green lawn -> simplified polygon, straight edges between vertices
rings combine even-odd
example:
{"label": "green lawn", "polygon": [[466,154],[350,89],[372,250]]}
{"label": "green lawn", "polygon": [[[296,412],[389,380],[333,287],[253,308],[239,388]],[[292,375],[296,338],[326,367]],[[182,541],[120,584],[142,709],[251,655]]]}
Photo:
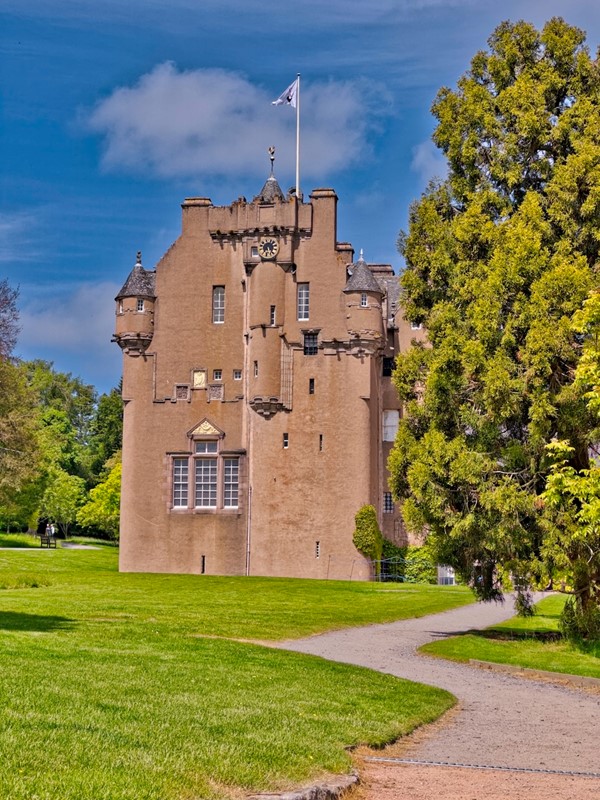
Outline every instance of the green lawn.
{"label": "green lawn", "polygon": [[583,651],[561,640],[558,628],[558,620],[565,600],[565,596],[551,595],[537,604],[535,616],[528,618],[514,618],[484,631],[472,633],[433,642],[422,647],[421,652],[459,661],[473,659],[561,673],[600,678],[600,643]]}
{"label": "green lawn", "polygon": [[351,764],[345,747],[362,742],[382,744],[443,713],[454,701],[448,693],[357,668],[233,640],[239,638],[264,640],[300,636],[336,627],[384,621],[431,613],[471,601],[465,589],[250,578],[117,574],[115,547],[88,550],[59,549],[5,550],[0,553],[0,633],[2,660],[0,672],[0,796],[18,800],[176,800],[233,796],[241,790],[275,789],[310,780],[325,772],[346,772]]}

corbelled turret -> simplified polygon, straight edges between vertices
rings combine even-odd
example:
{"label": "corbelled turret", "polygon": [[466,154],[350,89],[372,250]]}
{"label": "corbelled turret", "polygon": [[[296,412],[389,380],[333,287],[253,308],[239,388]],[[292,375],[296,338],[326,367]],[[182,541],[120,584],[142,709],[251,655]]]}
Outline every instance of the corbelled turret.
{"label": "corbelled turret", "polygon": [[121,348],[125,354],[132,356],[138,356],[144,353],[152,340],[153,334],[155,294],[155,271],[145,270],[141,262],[141,252],[138,252],[136,262],[124,285],[116,297],[116,328],[113,339]]}

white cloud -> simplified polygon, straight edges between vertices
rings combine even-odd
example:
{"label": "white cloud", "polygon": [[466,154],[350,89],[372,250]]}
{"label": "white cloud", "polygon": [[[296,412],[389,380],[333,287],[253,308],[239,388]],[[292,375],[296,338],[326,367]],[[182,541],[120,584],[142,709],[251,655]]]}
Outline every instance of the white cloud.
{"label": "white cloud", "polygon": [[33,246],[31,233],[37,223],[34,215],[28,212],[11,212],[9,213],[0,213],[0,263],[19,262],[34,260],[38,255]]}
{"label": "white cloud", "polygon": [[121,355],[117,346],[111,343],[115,320],[115,304],[113,299],[120,288],[120,284],[108,282],[94,284],[62,285],[58,288],[27,285],[23,287],[20,315],[21,331],[15,351],[16,355],[25,360],[40,358],[52,362],[58,371],[69,372],[94,385],[101,391],[108,391],[118,383],[121,372]]}
{"label": "white cloud", "polygon": [[[141,77],[134,86],[118,88],[91,111],[86,122],[88,128],[104,137],[103,165],[109,170],[122,169],[168,178],[198,176],[213,177],[238,175],[253,164],[255,174],[264,175],[268,160],[266,149],[273,143],[277,149],[276,172],[293,171],[295,154],[295,112],[289,107],[274,107],[271,103],[285,87],[287,76],[271,91],[253,84],[241,74],[219,69],[202,69],[179,71],[173,63],[167,61]],[[369,153],[368,135],[389,111],[389,97],[381,88],[360,80],[311,84],[301,95],[301,167],[304,175],[321,177],[346,166]]]}
{"label": "white cloud", "polygon": [[411,170],[419,176],[424,187],[431,179],[436,178],[445,179],[448,172],[447,162],[441,151],[437,149],[431,140],[426,140],[412,148]]}

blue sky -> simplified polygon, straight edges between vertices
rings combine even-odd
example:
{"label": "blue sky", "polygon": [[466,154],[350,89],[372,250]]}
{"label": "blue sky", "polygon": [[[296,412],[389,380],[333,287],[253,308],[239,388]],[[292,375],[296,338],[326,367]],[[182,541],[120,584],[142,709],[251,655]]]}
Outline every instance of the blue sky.
{"label": "blue sky", "polygon": [[367,261],[391,263],[398,273],[403,265],[395,247],[398,231],[406,226],[409,203],[420,195],[431,176],[444,174],[444,163],[429,140],[435,124],[429,109],[439,87],[453,86],[500,21],[526,19],[539,27],[554,14],[587,31],[589,48],[595,52],[600,42],[600,2],[592,0],[396,0],[260,0],[3,0],[0,15],[0,276],[20,288],[21,333],[16,354],[24,358],[44,358],[106,392],[120,380],[122,355],[111,341],[115,297],[141,249],[145,266],[151,269],[180,232],[180,202],[187,196],[210,196],[215,204],[228,204],[239,196],[254,197],[269,173],[268,145],[277,146],[276,174],[284,190],[294,185],[294,111],[270,105],[300,71],[302,78],[301,187],[306,196],[316,186],[333,186],[339,195],[338,238],[364,250]]}

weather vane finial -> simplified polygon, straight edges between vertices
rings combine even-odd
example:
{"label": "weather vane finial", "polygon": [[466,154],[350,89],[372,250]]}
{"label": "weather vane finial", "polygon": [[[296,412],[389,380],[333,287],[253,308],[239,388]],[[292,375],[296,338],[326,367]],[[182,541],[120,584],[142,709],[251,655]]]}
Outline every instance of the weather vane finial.
{"label": "weather vane finial", "polygon": [[267,149],[270,157],[271,167],[271,177],[273,174],[274,169],[275,151],[275,146],[271,146]]}

